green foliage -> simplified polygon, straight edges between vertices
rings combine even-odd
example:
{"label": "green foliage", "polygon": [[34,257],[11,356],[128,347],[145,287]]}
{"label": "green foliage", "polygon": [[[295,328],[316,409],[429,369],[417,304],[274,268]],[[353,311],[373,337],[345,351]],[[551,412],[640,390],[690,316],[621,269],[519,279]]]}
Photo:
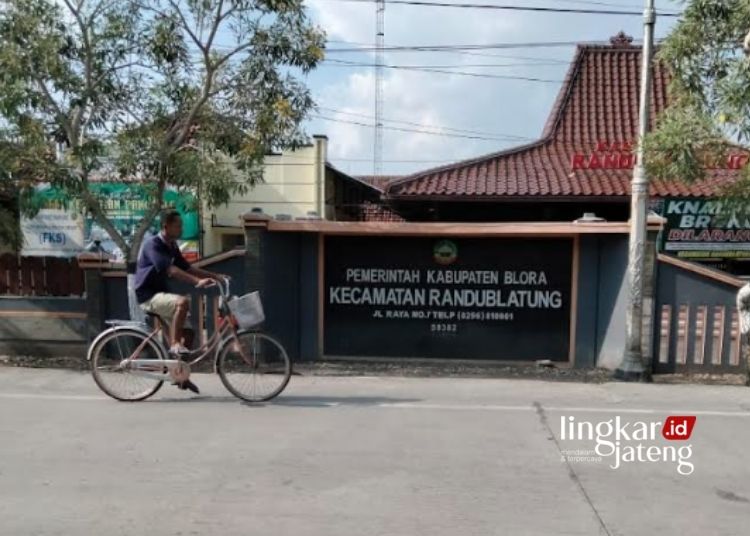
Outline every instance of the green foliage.
{"label": "green foliage", "polygon": [[645,138],[644,145],[647,165],[650,175],[670,179],[677,179],[689,182],[700,180],[704,177],[705,169],[712,167],[724,160],[728,149],[726,139],[710,118],[698,106],[670,106],[660,118],[658,128]]}
{"label": "green foliage", "polygon": [[[0,25],[0,159],[2,189],[22,200],[22,209],[31,214],[35,209],[27,193],[40,183],[49,183],[79,199],[81,206],[92,214],[125,252],[135,253],[152,216],[158,213],[166,186],[197,192],[210,208],[227,202],[235,192],[244,192],[262,178],[262,159],[269,150],[299,145],[307,140],[299,126],[313,105],[308,89],[292,73],[312,70],[323,57],[324,34],[310,23],[299,0],[26,0],[4,4]],[[94,180],[139,181],[153,191],[151,211],[129,245],[106,220],[100,199],[89,185]]]}
{"label": "green foliage", "polygon": [[10,208],[0,206],[0,249],[18,250],[22,245],[22,238],[19,226],[18,213]]}
{"label": "green foliage", "polygon": [[[672,32],[660,46],[656,60],[668,66],[673,76],[670,92],[671,103],[668,109],[658,120],[657,127],[644,141],[647,168],[651,176],[674,180],[695,181],[704,178],[706,170],[724,159],[727,152],[747,147],[750,142],[750,63],[743,50],[743,40],[750,30],[750,0],[687,0],[685,4],[684,14]],[[749,189],[736,186],[726,194],[732,195]],[[748,180],[747,173],[743,172],[742,181]]]}

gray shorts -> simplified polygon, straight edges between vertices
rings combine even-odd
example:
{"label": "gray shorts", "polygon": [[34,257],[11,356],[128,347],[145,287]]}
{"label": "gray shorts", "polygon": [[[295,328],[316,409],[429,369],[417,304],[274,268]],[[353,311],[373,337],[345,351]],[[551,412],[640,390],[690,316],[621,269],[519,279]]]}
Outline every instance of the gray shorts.
{"label": "gray shorts", "polygon": [[[163,321],[171,323],[174,317],[177,305],[183,296],[177,294],[160,292],[156,294],[149,300],[140,304],[140,306],[145,312],[158,315]],[[185,321],[184,327],[191,328],[190,318],[188,314]]]}

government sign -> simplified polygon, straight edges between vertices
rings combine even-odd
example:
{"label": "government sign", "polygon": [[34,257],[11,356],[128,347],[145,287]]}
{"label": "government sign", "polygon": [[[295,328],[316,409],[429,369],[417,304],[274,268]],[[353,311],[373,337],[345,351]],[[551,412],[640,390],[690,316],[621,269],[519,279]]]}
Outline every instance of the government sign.
{"label": "government sign", "polygon": [[487,239],[469,238],[453,239],[373,237],[326,237],[325,242],[324,315],[326,356],[368,356],[516,360],[549,359],[562,362],[569,359],[572,262],[573,250],[572,239]]}

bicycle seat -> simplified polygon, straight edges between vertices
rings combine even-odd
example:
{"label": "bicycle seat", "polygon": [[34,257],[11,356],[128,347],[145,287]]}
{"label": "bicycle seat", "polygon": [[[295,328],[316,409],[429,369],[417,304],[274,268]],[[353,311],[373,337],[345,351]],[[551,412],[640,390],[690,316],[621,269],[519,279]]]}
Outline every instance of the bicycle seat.
{"label": "bicycle seat", "polygon": [[145,323],[140,321],[126,320],[110,319],[112,320],[105,320],[105,324],[113,327],[120,326],[129,326],[144,327],[148,327]]}
{"label": "bicycle seat", "polygon": [[[156,320],[164,321],[158,314],[144,311],[145,316],[147,321],[137,320],[126,320],[114,319],[106,320],[105,324],[113,327],[122,326],[130,326],[144,328],[154,327]],[[150,327],[148,320],[150,320]]]}

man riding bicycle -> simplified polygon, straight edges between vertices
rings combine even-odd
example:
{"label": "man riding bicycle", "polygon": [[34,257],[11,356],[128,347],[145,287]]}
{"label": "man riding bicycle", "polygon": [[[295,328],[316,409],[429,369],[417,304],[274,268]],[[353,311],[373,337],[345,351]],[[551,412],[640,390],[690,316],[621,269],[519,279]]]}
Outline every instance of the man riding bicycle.
{"label": "man riding bicycle", "polygon": [[[168,280],[172,278],[192,285],[198,288],[211,287],[226,276],[191,266],[181,253],[176,241],[182,236],[183,226],[180,214],[175,210],[163,212],[160,223],[161,232],[147,240],[144,244],[138,258],[135,279],[135,291],[138,303],[145,312],[153,314],[171,323],[170,344],[170,353],[177,355],[190,353],[187,347],[192,344],[192,331],[185,332],[186,327],[190,330],[188,319],[190,303],[188,297],[168,292]],[[198,391],[196,387],[189,381],[177,383],[180,388]]]}

